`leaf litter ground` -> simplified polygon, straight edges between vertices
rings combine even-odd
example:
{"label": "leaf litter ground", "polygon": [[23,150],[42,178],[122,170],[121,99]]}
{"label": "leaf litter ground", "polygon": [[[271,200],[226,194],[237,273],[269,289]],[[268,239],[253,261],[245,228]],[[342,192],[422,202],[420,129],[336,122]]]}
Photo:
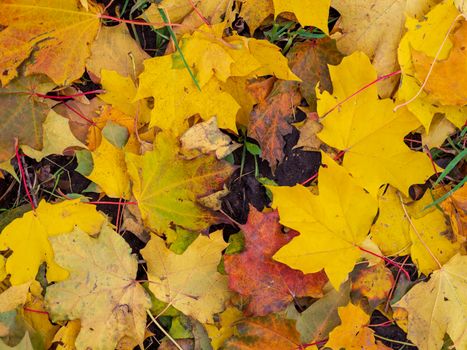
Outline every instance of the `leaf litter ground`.
{"label": "leaf litter ground", "polygon": [[[233,173],[227,183],[229,193],[222,199],[221,209],[234,224],[225,223],[210,227],[210,233],[222,228],[225,243],[239,231],[236,222],[244,226],[247,222],[250,205],[260,211],[271,205],[271,197],[264,185],[276,184],[280,186],[292,186],[296,184],[307,183],[318,172],[321,162],[320,153],[293,148],[299,141],[300,133],[295,127],[284,136],[281,160],[277,166],[267,157],[263,159],[242,147],[232,153],[233,164],[239,167]],[[37,197],[52,200],[57,193],[64,196],[83,193],[92,182],[75,171],[78,164],[76,157],[52,155],[38,162],[25,156],[25,166],[29,174],[34,174],[41,185]],[[15,208],[9,217],[0,221],[0,228],[4,228],[14,217],[20,217],[31,208],[24,204],[26,196],[23,185],[15,181],[10,175],[6,174],[4,180],[0,181],[1,207],[5,209]],[[379,310],[373,311],[365,329],[373,329],[383,343],[395,349],[403,348],[408,341],[406,333]],[[85,195],[97,204],[97,209],[105,213],[116,227],[122,226],[123,208],[105,202],[115,202],[115,198],[107,197],[90,192]],[[166,42],[162,46],[157,44],[159,37],[146,27],[135,26],[130,32],[132,36],[137,35],[142,46],[147,53],[152,56],[161,54],[165,48]],[[410,276],[411,282],[406,280],[407,286],[401,286],[401,291],[394,291],[404,294],[413,282],[421,280],[416,267],[409,255],[402,255],[393,260],[404,265]],[[113,1],[107,10],[110,15],[119,15],[123,18],[130,18],[129,12],[135,1]],[[127,228],[122,236],[142,262],[143,258],[140,252],[145,244]],[[74,86],[83,92],[98,90],[102,86],[94,84],[86,73],[80,83]],[[237,29],[240,35],[249,35],[248,25],[240,17],[232,23],[232,28]],[[420,134],[407,134],[405,143],[415,150],[419,150]],[[296,297],[294,301],[294,309],[301,312],[315,300]],[[413,199],[419,199],[428,188],[428,183],[422,186],[411,187],[409,193]],[[444,168],[454,157],[445,151],[436,158],[436,163]],[[164,338],[165,333],[155,326],[148,317],[148,330],[154,333],[159,340]],[[308,118],[308,114],[298,109],[289,122],[299,123]],[[148,279],[146,264],[139,264],[136,279],[143,281]],[[292,330],[286,331],[291,339],[284,341],[299,346],[300,342]],[[230,131],[230,136],[245,144],[258,144],[254,138],[240,139]],[[385,264],[395,278],[399,277],[401,271],[392,264]],[[262,39],[266,36],[264,31],[273,29],[269,26],[255,31],[255,37]],[[450,175],[455,179],[462,179],[462,168],[457,166]],[[169,330],[170,316],[162,316],[161,323]],[[155,348],[156,344],[149,337],[145,342],[145,348]],[[279,322],[276,326],[275,320],[268,324],[272,328],[287,327]],[[226,343],[232,346],[237,341],[234,336]],[[130,17],[134,18],[143,11],[137,10]],[[278,45],[284,48],[286,41],[278,41]],[[123,8],[127,8],[124,14],[117,12]],[[162,344],[169,348],[168,342]],[[331,16],[337,16],[332,11]],[[185,311],[183,306],[179,309]]]}

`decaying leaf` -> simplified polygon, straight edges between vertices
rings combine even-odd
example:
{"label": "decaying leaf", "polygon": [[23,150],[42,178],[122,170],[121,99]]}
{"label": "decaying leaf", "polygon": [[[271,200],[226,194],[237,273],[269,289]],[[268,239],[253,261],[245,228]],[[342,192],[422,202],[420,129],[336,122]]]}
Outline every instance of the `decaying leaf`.
{"label": "decaying leaf", "polygon": [[127,153],[126,158],[128,170],[133,186],[133,192],[138,202],[142,217],[149,227],[161,234],[176,225],[189,230],[198,231],[205,230],[209,225],[221,220],[219,215],[202,207],[197,203],[197,199],[222,189],[223,183],[233,171],[233,167],[226,162],[217,160],[213,155],[209,156],[202,155],[192,160],[186,160],[179,155],[179,147],[176,139],[168,133],[164,132],[158,134],[155,141],[154,150],[146,153],[142,156]]}
{"label": "decaying leaf", "polygon": [[56,84],[66,85],[81,77],[84,71],[85,62],[90,53],[90,44],[94,39],[99,27],[99,18],[94,11],[86,12],[81,9],[76,0],[3,0],[0,4],[0,11],[2,15],[0,19],[0,41],[3,51],[0,61],[0,81],[4,86],[17,76],[17,69],[24,62],[26,75],[42,73],[48,75]]}
{"label": "decaying leaf", "polygon": [[306,188],[300,185],[292,187],[279,187],[267,186],[273,194],[272,208],[278,208],[281,223],[300,232],[300,235],[279,250],[272,258],[307,273],[314,272],[324,269],[332,285],[337,289],[346,278],[362,254],[358,247],[365,239],[377,210],[377,202],[357,184],[344,169],[323,153],[323,162],[328,168],[321,168],[319,172],[319,196],[314,195]]}
{"label": "decaying leaf", "polygon": [[394,279],[390,270],[384,266],[384,263],[380,263],[375,265],[366,267],[352,272],[351,276],[352,280],[352,285],[351,294],[355,304],[355,301],[364,298],[368,301],[371,310],[375,309],[379,304],[385,301],[388,297],[391,289],[394,285]]}
{"label": "decaying leaf", "polygon": [[131,36],[127,28],[126,24],[122,23],[118,25],[110,27],[104,26],[100,29],[97,37],[91,46],[91,54],[86,63],[86,69],[99,78],[101,77],[101,70],[116,71],[122,76],[130,77],[134,79],[143,71],[143,61],[150,57],[136,42]]}
{"label": "decaying leaf", "polygon": [[285,143],[284,136],[292,132],[292,126],[288,123],[293,120],[293,114],[296,106],[300,103],[301,97],[296,84],[292,82],[286,82],[280,81],[274,85],[273,89],[268,97],[264,102],[257,105],[252,112],[250,118],[250,122],[248,128],[250,135],[258,141],[262,150],[261,156],[268,161],[271,168],[274,171],[279,163],[283,160]]}
{"label": "decaying leaf", "polygon": [[2,121],[0,125],[0,162],[5,161],[13,156],[15,148],[15,138],[17,138],[20,144],[29,146],[39,151],[43,145],[43,124],[50,109],[42,98],[36,96],[35,93],[45,93],[54,86],[45,76],[33,76],[35,77],[20,78],[16,79],[6,87],[0,89],[0,103],[2,107],[0,110],[0,120]]}
{"label": "decaying leaf", "polygon": [[323,297],[314,302],[311,306],[301,313],[297,320],[296,327],[300,333],[302,342],[309,343],[328,338],[329,332],[333,330],[340,322],[338,314],[338,308],[347,305],[350,300],[350,280],[340,286],[339,290],[334,289],[332,286],[326,287],[328,290]]}
{"label": "decaying leaf", "polygon": [[227,276],[221,275],[217,270],[222,251],[227,245],[223,240],[221,232],[217,231],[208,237],[200,236],[191,244],[183,254],[179,255],[168,249],[163,239],[153,235],[142,252],[148,267],[148,276],[151,281],[149,288],[157,298],[172,305],[184,313],[204,323],[213,322],[212,315],[222,311],[224,303],[229,297],[231,293],[227,286]]}
{"label": "decaying leaf", "polygon": [[81,329],[75,342],[77,350],[86,349],[115,349],[119,341],[124,337],[130,337],[133,341],[133,345],[141,344],[144,338],[146,311],[150,306],[150,300],[142,286],[135,281],[138,263],[136,257],[131,254],[131,249],[124,240],[114,231],[105,225],[99,234],[98,238],[93,238],[78,229],[68,234],[57,235],[50,239],[57,263],[67,269],[70,273],[69,279],[55,284],[47,288],[45,299],[52,321],[59,321],[81,319]]}
{"label": "decaying leaf", "polygon": [[283,246],[289,242],[298,233],[291,231],[283,235],[277,212],[263,213],[258,212],[254,207],[250,206],[248,221],[241,229],[245,237],[245,247],[243,252],[224,256],[225,269],[229,276],[229,288],[241,294],[251,298],[245,312],[257,316],[263,316],[272,312],[280,311],[296,298],[308,296],[317,298],[322,295],[322,289],[327,280],[323,272],[311,274],[304,274],[272,259],[273,255]]}
{"label": "decaying leaf", "polygon": [[461,244],[463,249],[466,249],[465,243],[467,239],[467,186],[464,184],[461,188],[443,202],[442,201],[441,206],[445,212],[449,217],[453,231],[456,237],[456,240]]}
{"label": "decaying leaf", "polygon": [[422,350],[439,350],[442,346],[445,333],[450,336],[455,348],[462,349],[467,347],[467,335],[465,331],[467,302],[467,279],[465,274],[466,256],[456,255],[439,270],[435,271],[428,282],[422,282],[413,287],[395,306],[405,308],[408,312],[408,338]]}
{"label": "decaying leaf", "polygon": [[271,314],[267,316],[249,318],[239,321],[236,325],[236,335],[227,340],[224,344],[223,350],[248,350],[273,348],[279,350],[287,350],[300,348],[299,334],[295,328],[295,321],[287,319],[275,314]]}
{"label": "decaying leaf", "polygon": [[241,146],[241,145],[231,140],[229,136],[221,132],[218,127],[216,117],[213,117],[207,121],[196,124],[185,132],[180,138],[182,148],[189,151],[196,150],[207,155],[210,152],[215,152],[217,158],[221,159],[225,157]]}
{"label": "decaying leaf", "polygon": [[70,232],[77,226],[88,234],[95,234],[99,232],[105,220],[104,216],[97,212],[94,206],[82,203],[78,200],[70,200],[55,204],[50,204],[44,201],[40,202],[35,212],[29,211],[20,218],[13,221],[3,230],[0,236],[0,250],[12,249],[13,253],[6,261],[6,270],[11,276],[10,282],[14,285],[18,285],[33,280],[38,272],[39,267],[43,262],[47,262],[47,281],[54,281],[63,280],[68,276],[68,272],[58,265],[54,259],[54,253],[48,239],[50,237]]}

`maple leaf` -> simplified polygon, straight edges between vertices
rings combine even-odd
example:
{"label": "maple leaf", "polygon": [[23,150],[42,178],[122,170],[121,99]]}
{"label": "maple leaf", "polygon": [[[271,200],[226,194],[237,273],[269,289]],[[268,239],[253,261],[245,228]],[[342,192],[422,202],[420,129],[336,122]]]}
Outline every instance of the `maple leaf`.
{"label": "maple leaf", "polygon": [[91,173],[86,177],[88,178],[99,186],[108,197],[130,199],[130,178],[126,168],[125,157],[125,152],[113,145],[105,138],[102,138],[100,146],[92,152],[93,168]]}
{"label": "maple leaf", "polygon": [[229,307],[219,315],[219,321],[220,327],[210,324],[206,324],[204,325],[211,341],[211,344],[214,350],[219,349],[227,339],[234,335],[235,323],[239,320],[243,318],[243,313],[235,307]]}
{"label": "maple leaf", "polygon": [[273,348],[279,350],[287,350],[301,348],[298,331],[295,328],[295,321],[284,318],[276,314],[271,314],[263,317],[254,317],[244,319],[236,323],[236,335],[227,340],[224,344],[223,349],[228,350],[233,350],[264,349]]}
{"label": "maple leaf", "polygon": [[65,149],[69,147],[78,147],[85,148],[85,145],[75,138],[70,129],[69,124],[69,120],[56,113],[54,110],[50,110],[45,121],[42,126],[44,128],[43,133],[43,148],[39,151],[35,150],[27,145],[22,147],[23,152],[30,157],[39,161],[45,157],[54,154],[62,154]]}
{"label": "maple leaf", "polygon": [[207,154],[210,152],[214,151],[218,159],[221,159],[232,153],[236,149],[242,145],[232,141],[230,137],[219,130],[216,117],[213,117],[207,121],[196,124],[189,129],[179,138],[182,145],[182,149],[194,154],[193,158],[202,153]]}
{"label": "maple leaf", "polygon": [[327,285],[325,288],[330,289],[324,296],[316,301],[298,316],[296,326],[297,329],[300,333],[302,342],[310,343],[322,340],[328,338],[329,332],[341,323],[338,314],[338,307],[347,305],[350,300],[350,280],[340,286],[339,290],[334,289],[333,287],[327,288]]}
{"label": "maple leaf", "polygon": [[162,234],[174,225],[193,231],[202,231],[220,219],[218,215],[197,204],[197,199],[222,189],[223,184],[234,169],[231,165],[226,162],[216,160],[215,155],[202,155],[194,159],[186,160],[179,154],[179,147],[176,139],[169,134],[163,132],[158,134],[155,140],[154,151],[147,152],[142,156],[127,153],[126,160],[129,174],[133,184],[133,193],[137,200],[143,218],[149,227]]}
{"label": "maple leaf", "polygon": [[47,287],[45,299],[51,318],[54,322],[66,320],[81,319],[81,329],[75,343],[77,349],[115,349],[120,339],[127,336],[134,341],[134,345],[141,344],[144,339],[144,334],[146,318],[146,311],[151,305],[150,300],[143,287],[135,281],[138,264],[135,256],[131,254],[131,249],[120,235],[105,225],[99,234],[98,238],[93,238],[78,229],[68,234],[55,236],[50,239],[57,263],[70,271],[70,277],[66,280]]}
{"label": "maple leaf", "polygon": [[88,150],[93,151],[101,144],[103,130],[109,122],[116,124],[123,127],[127,129],[128,134],[132,134],[135,130],[135,119],[125,114],[118,109],[110,106],[106,105],[99,116],[92,118],[94,124],[90,125],[88,131],[87,136],[88,146]]}
{"label": "maple leaf", "polygon": [[299,23],[303,26],[313,26],[319,28],[326,34],[328,34],[328,16],[331,0],[273,0],[275,16],[276,16],[283,12],[291,12],[295,14]]}
{"label": "maple leaf", "polygon": [[[309,296],[317,298],[322,296],[322,289],[327,280],[326,276],[321,272],[314,274],[304,274],[300,271],[292,269],[286,265],[272,260],[272,256],[283,246],[289,242],[297,233],[293,231],[283,235],[277,212],[262,213],[250,206],[247,224],[240,226],[245,238],[245,249],[241,254],[224,255],[225,269],[229,276],[229,288],[239,293],[250,297],[249,303],[246,309],[247,313],[257,316],[263,316],[269,313],[282,310],[297,297]],[[253,271],[250,266],[256,267]]]}
{"label": "maple leaf", "polygon": [[184,132],[188,127],[187,118],[198,113],[204,119],[208,119],[216,114],[220,128],[236,131],[236,116],[239,106],[232,96],[222,90],[216,80],[212,79],[199,91],[193,81],[187,69],[183,67],[179,69],[173,67],[173,59],[171,55],[157,57],[144,61],[145,71],[139,76],[140,84],[134,100],[154,96],[154,107],[151,113],[150,127],[156,126],[164,130],[170,130],[178,135]]}
{"label": "maple leaf", "polygon": [[319,172],[319,196],[312,195],[308,189],[300,185],[292,187],[281,186],[281,187],[267,186],[273,194],[272,208],[278,208],[281,223],[300,232],[299,236],[283,247],[272,258],[307,273],[314,272],[324,269],[332,284],[337,290],[362,254],[358,247],[366,239],[368,232],[377,210],[377,202],[357,184],[344,169],[338,165],[328,156],[322,153],[323,162],[328,168],[321,168]]}
{"label": "maple leaf", "polygon": [[[145,70],[140,77],[140,84],[136,99],[153,96],[155,100],[155,104],[152,114],[150,126],[157,126],[163,129],[172,129],[177,135],[187,129],[186,118],[198,113],[205,121],[216,114],[220,128],[236,131],[236,114],[240,107],[233,97],[226,91],[222,90],[222,82],[226,82],[229,77],[252,77],[264,75],[274,75],[281,79],[299,80],[288,68],[287,61],[281,54],[278,47],[264,40],[249,39],[235,35],[222,39],[224,23],[210,27],[204,26],[198,31],[190,35],[185,35],[182,39],[181,46],[187,62],[195,74],[197,83],[193,83],[193,78],[182,64],[179,52],[145,61]],[[164,116],[159,114],[164,110]]]}
{"label": "maple leaf", "polygon": [[[458,70],[464,70],[465,64],[465,55],[462,48],[465,42],[465,20],[461,20],[461,25],[443,45],[445,36],[459,12],[451,1],[443,1],[432,9],[425,17],[419,20],[415,18],[408,18],[406,24],[407,32],[401,40],[398,50],[398,57],[402,72],[402,80],[397,96],[401,101],[410,101],[406,107],[415,114],[427,131],[429,131],[433,116],[437,113],[441,113],[457,127],[461,128],[466,120],[467,107],[464,106],[465,102],[459,101],[455,104],[446,104],[442,102],[456,102],[462,95],[462,84],[458,79],[459,74],[463,74]],[[422,91],[420,89],[431,66],[433,70]],[[449,87],[449,92],[443,94],[440,90],[446,82]],[[438,61],[432,66],[435,56]],[[450,68],[454,64],[457,69]]]}
{"label": "maple leaf", "polygon": [[151,282],[149,288],[156,298],[172,305],[187,315],[191,316],[203,323],[212,321],[213,314],[221,312],[225,301],[231,296],[227,286],[227,278],[216,271],[223,251],[227,245],[223,240],[221,232],[210,233],[210,237],[200,236],[180,255],[176,254],[165,247],[165,242],[153,234],[145,248],[141,252],[148,265],[148,277]]}
{"label": "maple leaf", "polygon": [[[379,76],[391,73],[398,69],[397,54],[397,48],[402,37],[406,15],[413,17],[421,17],[438,1],[434,0],[423,1],[393,0],[360,0],[354,1],[332,0],[331,4],[341,15],[338,26],[343,35],[337,39],[337,47],[345,54],[351,54],[356,51],[361,51],[372,58],[372,62]],[[378,90],[381,96],[389,97],[398,81],[396,76],[381,82],[378,86]]]}
{"label": "maple leaf", "polygon": [[450,219],[451,225],[457,241],[461,243],[465,250],[465,243],[467,239],[467,185],[464,184],[461,188],[451,195],[451,196],[441,203],[441,206]]}
{"label": "maple leaf", "polygon": [[292,132],[292,128],[287,119],[291,119],[296,106],[300,103],[301,97],[297,86],[292,82],[278,82],[274,87],[267,99],[262,103],[258,104],[251,113],[248,129],[250,136],[254,138],[259,142],[262,151],[261,157],[267,160],[272,170],[275,171],[277,164],[283,160],[285,143],[284,136]]}
{"label": "maple leaf", "polygon": [[380,185],[388,183],[397,188],[406,195],[410,185],[417,183],[424,183],[427,178],[432,175],[433,169],[429,159],[424,154],[410,150],[403,142],[404,137],[419,126],[419,122],[411,113],[404,109],[393,112],[394,105],[391,99],[379,100],[376,85],[371,85],[348,101],[335,108],[337,103],[343,101],[367,84],[373,82],[376,78],[376,73],[367,56],[361,52],[357,52],[343,59],[341,64],[337,66],[329,66],[332,82],[340,82],[334,84],[332,95],[327,92],[317,93],[318,99],[318,112],[320,116],[326,115],[322,121],[323,129],[318,135],[321,140],[331,146],[345,151],[343,165],[361,185],[376,197]]}
{"label": "maple leaf", "polygon": [[25,61],[25,74],[29,75],[37,73],[47,74],[56,84],[65,85],[81,77],[84,71],[85,61],[89,55],[90,44],[96,36],[99,26],[99,19],[96,13],[83,11],[79,8],[76,0],[2,0],[0,7],[1,16],[0,25],[3,29],[0,33],[0,44],[4,49],[0,62],[0,82],[5,85],[18,75],[17,69]]}
{"label": "maple leaf", "polygon": [[115,71],[122,76],[130,77],[134,79],[143,71],[143,61],[150,57],[136,42],[131,36],[127,28],[126,24],[122,23],[116,26],[102,26],[95,41],[91,44],[91,54],[86,63],[86,67],[87,71],[100,78],[102,70]]}
{"label": "maple leaf", "polygon": [[250,136],[258,140],[262,150],[262,158],[267,160],[274,171],[278,163],[282,162],[284,155],[283,149],[285,145],[284,136],[292,132],[292,127],[289,123],[292,119],[296,105],[300,104],[302,95],[310,105],[316,105],[315,85],[320,80],[321,89],[331,91],[332,87],[327,64],[338,64],[342,57],[335,47],[335,42],[328,39],[309,41],[296,44],[287,55],[290,68],[302,81],[298,82],[278,81],[267,98],[263,100],[256,106],[251,114],[248,129]]}
{"label": "maple leaf", "polygon": [[140,124],[148,122],[150,111],[145,101],[135,100],[137,89],[132,79],[127,76],[123,76],[117,72],[105,69],[101,70],[101,83],[106,92],[99,95],[100,99],[108,103],[134,120],[137,119],[136,126],[140,126]]}
{"label": "maple leaf", "polygon": [[[462,21],[460,27],[452,34],[452,48],[448,57],[444,60],[435,64],[428,79],[424,89],[432,100],[439,102],[443,105],[453,105],[464,106],[467,100],[467,96],[466,92],[467,88],[465,81],[457,77],[467,75],[467,54],[463,48],[467,38],[467,21]],[[416,76],[419,81],[424,81],[434,59],[413,49],[412,56]],[[464,119],[453,120],[458,127],[462,127]]]}
{"label": "maple leaf", "polygon": [[408,312],[408,338],[422,350],[440,349],[443,345],[445,333],[449,335],[455,348],[464,350],[467,346],[467,335],[465,331],[467,300],[467,279],[465,275],[466,256],[455,255],[450,261],[432,274],[428,282],[422,282],[416,285],[394,306],[405,308]]}
{"label": "maple leaf", "polygon": [[354,302],[358,300],[367,299],[371,310],[373,310],[380,304],[387,299],[391,290],[394,285],[394,279],[390,270],[385,267],[384,263],[381,263],[354,271],[351,273],[352,283],[351,295]]}
{"label": "maple leaf", "polygon": [[22,217],[11,222],[8,226],[4,228],[0,236],[0,250],[11,249],[13,252],[6,262],[6,270],[11,276],[11,285],[18,285],[34,279],[40,266],[43,262],[47,262],[47,281],[57,281],[66,278],[68,273],[57,264],[54,259],[54,253],[48,239],[49,237],[69,232],[76,226],[80,227],[83,231],[89,234],[95,234],[99,231],[105,220],[104,216],[97,212],[94,206],[82,203],[78,200],[70,200],[55,204],[51,204],[41,201],[35,211],[26,212]]}
{"label": "maple leaf", "polygon": [[328,16],[331,0],[303,0],[305,1],[293,0],[289,1],[283,0],[261,0],[257,1],[247,0],[242,0],[242,7],[239,15],[249,24],[251,34],[253,34],[257,27],[271,14],[275,14],[275,18],[282,13],[287,12],[294,13],[299,23],[303,26],[313,26],[321,29],[324,33],[328,34]]}
{"label": "maple leaf", "polygon": [[379,216],[371,230],[372,240],[376,242],[385,255],[402,255],[410,253],[414,262],[417,266],[421,273],[428,274],[438,268],[438,262],[445,263],[459,250],[460,244],[455,237],[449,237],[449,228],[446,223],[443,213],[434,207],[427,210],[422,209],[433,201],[431,195],[428,191],[421,200],[405,204],[398,193],[393,187],[389,187],[385,192],[379,196]]}
{"label": "maple leaf", "polygon": [[339,307],[338,311],[341,321],[341,325],[336,327],[330,332],[328,341],[325,345],[325,348],[330,348],[334,350],[338,350],[343,348],[347,350],[359,350],[363,349],[367,350],[388,350],[390,349],[380,342],[375,343],[374,331],[367,326],[370,320],[370,315],[368,315],[359,307],[349,303],[347,306]]}
{"label": "maple leaf", "polygon": [[0,119],[2,122],[0,125],[0,162],[7,160],[14,154],[15,148],[15,138],[17,138],[20,144],[29,146],[35,149],[41,149],[43,145],[42,141],[43,134],[42,125],[45,120],[50,109],[35,93],[45,93],[53,87],[53,83],[44,76],[29,77],[16,79],[6,87],[0,89],[0,103],[2,107],[0,111]]}

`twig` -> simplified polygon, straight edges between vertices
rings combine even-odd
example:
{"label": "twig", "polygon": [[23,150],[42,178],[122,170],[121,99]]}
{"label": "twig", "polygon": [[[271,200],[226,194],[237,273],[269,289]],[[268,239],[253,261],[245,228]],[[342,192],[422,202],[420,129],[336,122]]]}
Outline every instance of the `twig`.
{"label": "twig", "polygon": [[436,257],[423,239],[413,223],[406,209],[405,205],[401,196],[398,192],[399,199],[404,212],[405,216],[409,222],[410,225],[417,236],[419,240],[435,262],[441,270],[442,266],[442,265]]}
{"label": "twig", "polygon": [[26,164],[23,158],[20,154],[19,151],[19,147],[18,140],[19,139],[15,138],[15,154],[17,161],[18,167],[20,171],[23,183],[25,190],[27,196],[33,211],[36,209],[37,205],[37,200],[35,196],[31,193],[30,188],[32,191],[31,182],[29,176],[29,175],[26,170]]}
{"label": "twig", "polygon": [[148,309],[147,312],[147,313],[154,323],[163,333],[175,346],[177,349],[182,350],[184,349],[170,336],[170,335],[157,321]]}

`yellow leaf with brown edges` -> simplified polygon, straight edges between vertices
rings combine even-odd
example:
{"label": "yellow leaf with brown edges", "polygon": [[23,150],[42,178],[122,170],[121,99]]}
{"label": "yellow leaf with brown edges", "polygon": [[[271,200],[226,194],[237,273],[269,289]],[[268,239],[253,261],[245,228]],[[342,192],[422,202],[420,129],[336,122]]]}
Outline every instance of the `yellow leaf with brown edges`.
{"label": "yellow leaf with brown edges", "polygon": [[25,63],[25,75],[42,73],[48,75],[57,85],[66,85],[79,78],[84,72],[85,62],[90,53],[90,46],[97,33],[100,21],[96,12],[86,12],[79,7],[77,0],[3,0],[0,4],[0,27],[4,29],[0,31],[0,45],[2,49],[2,55],[0,59],[0,82],[5,85],[18,75],[17,70],[21,64]]}

